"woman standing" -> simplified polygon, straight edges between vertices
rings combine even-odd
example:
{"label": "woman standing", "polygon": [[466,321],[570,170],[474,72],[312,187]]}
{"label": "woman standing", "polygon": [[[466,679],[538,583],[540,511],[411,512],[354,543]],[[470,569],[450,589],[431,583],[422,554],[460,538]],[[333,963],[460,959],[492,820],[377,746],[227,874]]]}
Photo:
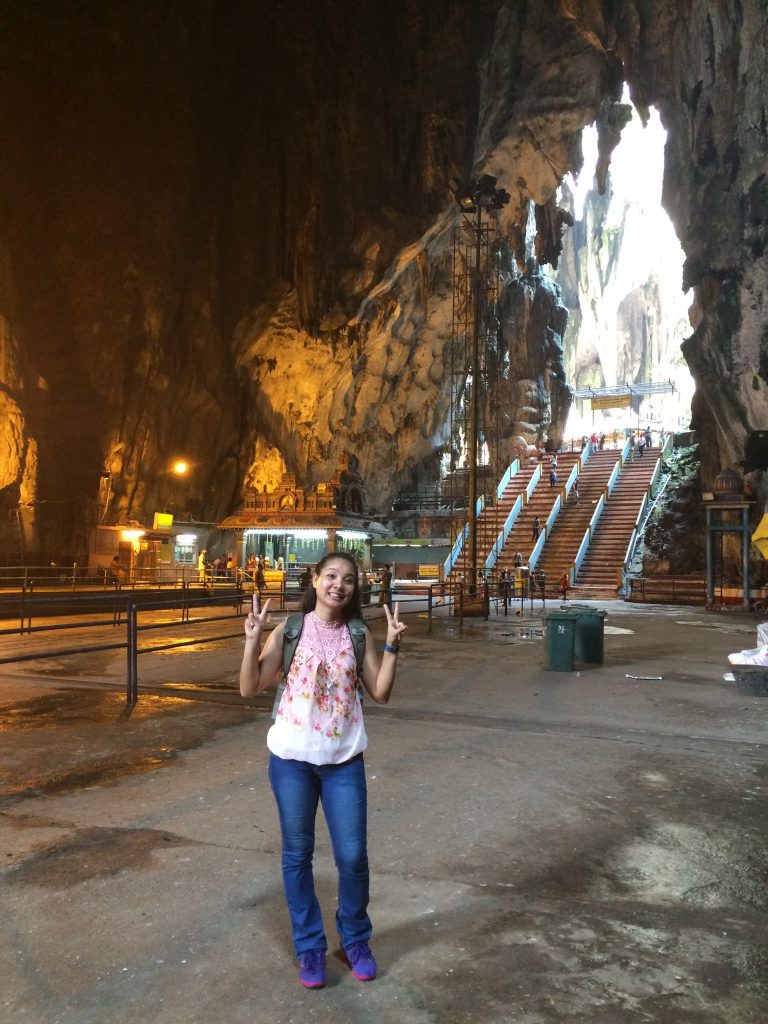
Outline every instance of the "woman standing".
{"label": "woman standing", "polygon": [[[317,565],[303,600],[304,622],[274,724],[266,737],[270,753],[269,777],[278,807],[282,838],[283,880],[302,985],[311,989],[324,986],[327,943],[312,871],[317,805],[321,801],[329,830],[339,880],[336,925],[349,966],[357,979],[367,981],[376,977],[377,967],[368,943],[373,929],[368,915],[369,877],[367,850],[367,798],[363,753],[367,746],[355,654],[348,623],[362,615],[357,563],[345,552],[327,553]],[[240,693],[245,697],[256,695],[274,682],[282,667],[284,623],[274,628],[259,654],[260,636],[266,620],[269,601],[260,609],[254,594],[253,607],[245,621],[245,648],[240,673]],[[364,688],[375,703],[387,703],[393,687],[400,637],[407,627],[399,620],[397,603],[392,612],[384,605],[388,631],[381,662],[367,628],[361,675]]]}

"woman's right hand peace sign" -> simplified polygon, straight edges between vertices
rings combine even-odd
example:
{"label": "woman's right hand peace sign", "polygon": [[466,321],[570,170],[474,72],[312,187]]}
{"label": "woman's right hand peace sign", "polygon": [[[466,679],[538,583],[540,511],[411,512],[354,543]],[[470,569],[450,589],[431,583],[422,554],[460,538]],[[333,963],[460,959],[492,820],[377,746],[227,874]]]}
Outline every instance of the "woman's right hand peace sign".
{"label": "woman's right hand peace sign", "polygon": [[245,618],[244,627],[246,639],[258,639],[265,622],[266,622],[270,599],[267,599],[262,606],[259,593],[254,593],[252,599],[252,607],[249,613]]}

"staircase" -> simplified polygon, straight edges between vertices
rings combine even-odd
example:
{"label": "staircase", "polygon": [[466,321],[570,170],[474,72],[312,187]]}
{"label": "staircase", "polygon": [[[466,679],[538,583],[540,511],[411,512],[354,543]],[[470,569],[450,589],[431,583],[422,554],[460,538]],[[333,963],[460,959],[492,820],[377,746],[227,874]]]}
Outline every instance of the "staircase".
{"label": "staircase", "polygon": [[[477,568],[484,568],[486,560],[518,496],[524,492],[530,481],[536,466],[532,465],[519,470],[510,480],[496,505],[484,507],[477,521]],[[460,555],[451,571],[451,577],[468,579],[470,573],[469,540],[464,543]]]}
{"label": "staircase", "polygon": [[547,540],[536,566],[543,571],[547,580],[559,581],[563,573],[573,565],[596,505],[605,492],[610,477],[620,453],[614,450],[592,451],[579,476],[579,497],[572,491],[566,504],[561,511]]}
{"label": "staircase", "polygon": [[598,522],[596,531],[581,566],[574,587],[574,597],[615,598],[620,585],[620,572],[644,496],[649,488],[658,460],[658,450],[650,449],[642,456],[631,454],[620,474]]}
{"label": "staircase", "polygon": [[496,563],[496,567],[499,572],[506,570],[513,571],[515,551],[519,549],[523,556],[524,564],[528,564],[531,553],[536,542],[532,535],[532,524],[535,517],[539,517],[541,531],[543,532],[546,521],[558,496],[580,456],[578,452],[566,452],[558,454],[558,486],[554,488],[550,487],[549,478],[550,463],[548,457],[542,461],[542,475],[531,495],[529,502],[523,509]]}

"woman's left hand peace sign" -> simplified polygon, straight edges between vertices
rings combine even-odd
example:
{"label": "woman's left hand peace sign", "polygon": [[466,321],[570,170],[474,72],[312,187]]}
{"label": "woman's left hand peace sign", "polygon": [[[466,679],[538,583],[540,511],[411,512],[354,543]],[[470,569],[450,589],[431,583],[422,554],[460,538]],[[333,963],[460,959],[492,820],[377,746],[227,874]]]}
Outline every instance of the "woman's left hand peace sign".
{"label": "woman's left hand peace sign", "polygon": [[399,620],[399,603],[395,602],[391,612],[388,606],[384,604],[384,610],[387,620],[387,643],[393,645],[399,643],[400,635],[407,629],[407,625]]}

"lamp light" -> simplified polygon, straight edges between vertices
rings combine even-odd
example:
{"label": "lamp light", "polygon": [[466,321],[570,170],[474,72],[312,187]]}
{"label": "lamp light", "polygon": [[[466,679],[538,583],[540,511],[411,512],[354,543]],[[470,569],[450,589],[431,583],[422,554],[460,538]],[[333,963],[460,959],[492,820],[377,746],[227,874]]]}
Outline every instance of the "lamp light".
{"label": "lamp light", "polygon": [[479,209],[490,210],[497,210],[508,204],[511,198],[509,193],[503,188],[497,188],[497,178],[488,174],[482,174],[479,179],[463,183],[455,178],[449,179],[448,185],[460,210],[464,213],[477,213]]}
{"label": "lamp light", "polygon": [[145,531],[138,529],[121,530],[121,539],[128,542],[135,542],[145,535]]}

